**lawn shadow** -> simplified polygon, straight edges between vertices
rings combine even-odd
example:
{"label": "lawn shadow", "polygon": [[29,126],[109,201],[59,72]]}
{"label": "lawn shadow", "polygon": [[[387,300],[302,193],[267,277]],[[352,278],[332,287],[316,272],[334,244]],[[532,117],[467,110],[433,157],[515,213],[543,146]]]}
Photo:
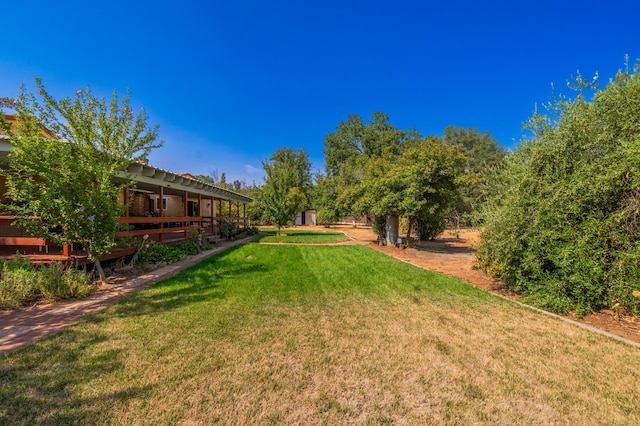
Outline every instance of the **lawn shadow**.
{"label": "lawn shadow", "polygon": [[[120,360],[121,352],[113,348],[96,354],[96,346],[110,338],[106,333],[79,328],[66,328],[60,332],[7,356],[0,366],[0,424],[99,424],[105,422],[105,410],[116,401],[126,404],[128,400],[135,399],[143,400],[149,397],[152,390],[150,386],[136,386],[132,381],[125,385],[129,387],[111,392],[98,392],[96,397],[78,396],[82,393],[92,393],[82,389],[88,383],[101,377],[124,369],[126,365]],[[14,355],[17,361],[12,363]]]}
{"label": "lawn shadow", "polygon": [[[303,236],[334,235],[341,235],[344,233],[337,231],[325,231],[327,232],[319,231],[312,231],[282,230],[280,236],[285,237]],[[278,236],[276,232],[267,232],[269,233],[262,232],[259,236],[255,241],[265,237],[271,237]]]}
{"label": "lawn shadow", "polygon": [[109,314],[123,317],[161,314],[166,311],[180,308],[195,303],[201,303],[217,299],[222,301],[227,295],[227,290],[221,284],[227,277],[241,277],[248,274],[268,272],[271,268],[264,264],[250,261],[237,257],[223,262],[219,261],[223,257],[232,257],[235,252],[240,249],[240,246],[235,246],[181,271],[173,277],[161,281],[149,288],[120,301],[111,307]]}
{"label": "lawn shadow", "polygon": [[462,246],[464,240],[453,238],[439,238],[441,239],[426,241],[420,241],[414,246],[412,248],[420,252],[425,252],[443,254],[473,254],[476,250],[466,245]]}

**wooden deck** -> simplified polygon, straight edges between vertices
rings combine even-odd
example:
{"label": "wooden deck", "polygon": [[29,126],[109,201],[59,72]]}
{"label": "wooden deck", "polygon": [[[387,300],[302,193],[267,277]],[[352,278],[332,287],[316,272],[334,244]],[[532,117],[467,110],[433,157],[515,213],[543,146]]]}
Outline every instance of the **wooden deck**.
{"label": "wooden deck", "polygon": [[[72,265],[82,265],[91,264],[92,262],[88,260],[86,252],[75,247],[70,250],[69,256],[65,256],[61,247],[53,246],[13,245],[0,245],[0,258],[5,259],[11,259],[18,255],[28,258],[35,264],[46,264],[54,262],[61,262]],[[116,247],[108,254],[101,257],[101,261],[106,261],[128,256],[133,255],[139,247],[135,246],[133,247]],[[163,244],[170,244],[186,240],[183,232],[163,234]],[[207,237],[210,242],[214,242],[219,239],[214,236]],[[150,236],[149,240],[158,241],[158,235]]]}
{"label": "wooden deck", "polygon": [[[239,228],[246,226],[246,219],[241,217],[219,216],[201,216],[163,217],[124,217],[119,219],[118,223],[129,226],[129,229],[117,232],[116,237],[130,239],[132,246],[115,248],[107,255],[101,257],[102,261],[116,259],[134,254],[145,235],[148,241],[155,241],[162,244],[170,244],[188,239],[193,231],[200,232],[212,243],[219,239],[219,223],[223,220],[229,220],[235,222]],[[88,260],[87,255],[80,247],[70,246],[66,256],[63,248],[43,239],[29,237],[24,231],[20,231],[11,224],[17,218],[10,216],[0,216],[0,228],[4,228],[9,233],[19,233],[14,236],[0,236],[0,258],[10,259],[19,254],[30,259],[35,264],[45,264],[57,261],[77,265],[93,263]]]}

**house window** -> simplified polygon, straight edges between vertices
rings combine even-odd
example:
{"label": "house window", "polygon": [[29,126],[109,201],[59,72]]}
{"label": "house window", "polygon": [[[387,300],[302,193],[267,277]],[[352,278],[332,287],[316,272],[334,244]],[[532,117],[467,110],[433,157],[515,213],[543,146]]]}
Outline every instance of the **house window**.
{"label": "house window", "polygon": [[166,212],[167,206],[167,198],[165,198],[167,197],[163,198],[162,202],[163,210],[165,210]]}

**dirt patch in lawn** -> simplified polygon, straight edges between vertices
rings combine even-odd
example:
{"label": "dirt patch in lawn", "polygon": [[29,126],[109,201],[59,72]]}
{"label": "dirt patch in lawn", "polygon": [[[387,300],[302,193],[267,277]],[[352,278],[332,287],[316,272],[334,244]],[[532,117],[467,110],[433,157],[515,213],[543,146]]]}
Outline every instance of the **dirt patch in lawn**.
{"label": "dirt patch in lawn", "polygon": [[[390,246],[379,246],[376,241],[376,237],[370,228],[339,228],[345,232],[357,242],[363,243],[368,241],[371,248],[422,268],[438,271],[447,275],[457,277],[473,285],[511,299],[517,300],[519,296],[506,290],[501,282],[493,279],[481,271],[475,269],[475,257],[473,248],[479,240],[478,231],[463,229],[456,235],[448,230],[434,241],[420,242],[416,247],[403,249]],[[579,320],[573,312],[566,317],[639,343],[640,343],[640,321],[633,318],[623,316],[619,318],[612,310],[604,310],[591,314]]]}

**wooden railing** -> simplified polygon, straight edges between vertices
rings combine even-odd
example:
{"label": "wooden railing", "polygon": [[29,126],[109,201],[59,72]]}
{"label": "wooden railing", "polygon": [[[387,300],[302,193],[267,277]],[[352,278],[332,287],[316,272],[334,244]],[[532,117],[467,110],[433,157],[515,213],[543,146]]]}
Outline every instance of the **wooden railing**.
{"label": "wooden railing", "polygon": [[[0,236],[0,245],[11,246],[34,246],[45,247],[48,252],[48,247],[52,243],[42,238],[37,238],[30,236],[20,235],[22,236]],[[19,217],[13,216],[0,216],[0,227],[9,227]],[[18,228],[12,227],[16,230]]]}
{"label": "wooden railing", "polygon": [[[186,238],[191,231],[198,231],[210,236],[219,234],[219,227],[222,220],[233,221],[238,227],[243,228],[245,224],[245,218],[228,216],[166,217],[142,216],[144,217],[123,217],[118,219],[117,223],[131,226],[133,229],[118,231],[115,236],[129,238],[139,238],[145,235],[152,235],[157,236],[159,240],[163,242],[163,236],[167,236],[167,240],[175,240],[179,238]],[[35,246],[47,249],[54,244],[44,238],[37,238],[30,236],[19,228],[11,225],[18,218],[14,216],[0,216],[0,228],[11,228],[11,232],[22,235],[0,235],[0,246]],[[69,248],[65,246],[65,255],[68,255]]]}
{"label": "wooden railing", "polygon": [[137,229],[118,231],[115,236],[122,237],[140,237],[146,235],[162,235],[182,233],[186,236],[188,232],[193,230],[202,231],[207,235],[217,235],[219,227],[220,221],[225,220],[234,222],[239,227],[244,227],[245,219],[241,217],[217,216],[213,217],[209,216],[202,216],[192,217],[188,216],[178,217],[164,217],[144,216],[142,217],[122,217],[116,222],[121,224],[130,225]]}
{"label": "wooden railing", "polygon": [[135,237],[147,235],[154,235],[173,234],[182,232],[187,233],[193,230],[199,231],[202,227],[202,217],[123,217],[118,219],[117,223],[131,225],[139,229],[118,231],[115,236],[122,237]]}

